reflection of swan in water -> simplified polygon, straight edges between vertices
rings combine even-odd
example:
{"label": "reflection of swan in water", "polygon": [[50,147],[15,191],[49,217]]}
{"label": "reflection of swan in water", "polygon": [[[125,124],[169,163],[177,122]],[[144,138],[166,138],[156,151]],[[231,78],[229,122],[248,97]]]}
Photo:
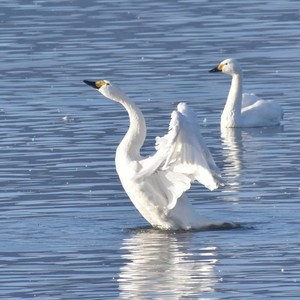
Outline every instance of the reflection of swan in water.
{"label": "reflection of swan in water", "polygon": [[242,94],[242,70],[236,59],[228,58],[220,63],[217,67],[213,68],[210,72],[222,72],[232,76],[232,81],[228,96],[221,118],[221,128],[228,127],[260,127],[278,125],[282,118],[283,113],[281,107],[276,101],[270,100],[263,100],[259,98],[254,94]]}
{"label": "reflection of swan in water", "polygon": [[[221,132],[222,143],[222,147],[224,152],[224,158],[223,173],[227,183],[230,188],[229,191],[232,192],[237,189],[240,185],[239,178],[241,174],[242,166],[242,154],[243,150],[242,137],[242,130],[239,128],[223,128]],[[225,187],[224,192],[228,191]]]}
{"label": "reflection of swan in water", "polygon": [[[222,146],[224,154],[223,176],[226,179],[227,185],[222,191],[224,193],[231,193],[232,196],[228,198],[232,201],[237,201],[238,197],[232,195],[239,190],[242,183],[242,177],[243,173],[248,173],[244,166],[244,162],[246,165],[253,160],[253,154],[257,154],[258,143],[253,141],[265,141],[264,137],[269,138],[273,135],[275,135],[283,130],[283,126],[271,126],[273,127],[255,128],[222,128],[221,130]],[[247,157],[252,154],[251,158]]]}
{"label": "reflection of swan in water", "polygon": [[206,293],[213,292],[215,284],[218,280],[215,273],[215,266],[218,261],[216,247],[211,246],[197,249],[190,247],[188,240],[190,236],[185,233],[181,234],[169,234],[155,230],[147,230],[135,234],[131,237],[123,241],[122,251],[126,253],[121,256],[127,262],[121,267],[118,281],[121,299],[158,299],[162,298],[167,299],[188,299]]}

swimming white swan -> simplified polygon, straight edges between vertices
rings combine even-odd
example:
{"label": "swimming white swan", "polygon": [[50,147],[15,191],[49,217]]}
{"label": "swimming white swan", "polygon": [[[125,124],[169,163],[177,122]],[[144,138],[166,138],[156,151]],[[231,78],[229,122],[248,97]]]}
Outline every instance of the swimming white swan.
{"label": "swimming white swan", "polygon": [[198,228],[211,225],[208,220],[200,217],[195,211],[184,192],[190,188],[191,182],[196,180],[211,190],[223,184],[217,167],[201,135],[197,124],[192,112],[185,103],[178,104],[177,110],[172,112],[169,131],[165,136],[156,138],[156,153],[148,157],[142,157],[140,151],[146,136],[146,125],[143,115],[136,105],[114,84],[105,80],[93,82],[84,80],[86,84],[96,89],[104,96],[123,105],[128,112],[130,123],[128,131],[117,148],[115,160],[116,169],[124,189],[131,200],[140,213],[152,226],[164,229],[185,229]]}
{"label": "swimming white swan", "polygon": [[213,68],[208,72],[222,72],[232,76],[232,82],[224,109],[221,116],[221,128],[236,127],[260,127],[278,125],[282,119],[283,113],[281,108],[278,103],[272,100],[261,100],[254,94],[242,94],[242,83],[243,77],[242,70],[236,59],[228,58],[220,63],[217,67]]}

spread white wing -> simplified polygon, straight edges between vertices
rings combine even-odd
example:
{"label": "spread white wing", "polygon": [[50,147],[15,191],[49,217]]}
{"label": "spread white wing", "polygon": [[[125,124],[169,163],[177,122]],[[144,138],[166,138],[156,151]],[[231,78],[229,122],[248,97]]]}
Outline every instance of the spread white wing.
{"label": "spread white wing", "polygon": [[177,110],[172,112],[169,128],[169,132],[165,136],[156,138],[156,148],[157,152],[152,156],[146,159],[141,161],[141,169],[136,176],[138,177],[157,176],[159,177],[160,186],[164,191],[168,199],[168,209],[172,209],[176,205],[177,201],[185,191],[189,189],[192,182],[196,180],[212,191],[223,184],[218,167],[216,165],[205,143],[194,115],[185,103],[178,103]]}

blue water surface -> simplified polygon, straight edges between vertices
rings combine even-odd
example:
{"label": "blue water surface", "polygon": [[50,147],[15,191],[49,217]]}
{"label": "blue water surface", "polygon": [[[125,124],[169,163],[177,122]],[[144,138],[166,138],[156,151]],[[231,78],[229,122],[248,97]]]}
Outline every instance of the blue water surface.
{"label": "blue water surface", "polygon": [[[239,1],[178,0],[130,1],[2,0],[0,14],[1,21],[0,44],[1,49],[0,162],[0,299],[211,299],[298,299],[300,294],[300,184],[300,130],[300,58],[300,17],[299,2],[291,0]],[[114,163],[115,149],[129,126],[125,110],[84,85],[83,79],[106,79],[114,81],[134,100],[144,113],[149,133],[142,153],[149,154],[154,150],[154,138],[167,132],[170,115],[178,101],[186,101],[197,114],[203,135],[228,185],[212,193],[196,183],[188,193],[194,206],[202,215],[241,224],[239,228],[228,230],[213,230],[193,232],[167,232],[151,229],[134,207],[123,190],[116,173]],[[221,133],[219,128],[220,116],[230,84],[230,78],[221,74],[209,74],[209,70],[228,57],[238,58],[243,68],[245,90],[255,93],[263,98],[276,100],[284,109],[283,125],[270,128],[234,129]]]}

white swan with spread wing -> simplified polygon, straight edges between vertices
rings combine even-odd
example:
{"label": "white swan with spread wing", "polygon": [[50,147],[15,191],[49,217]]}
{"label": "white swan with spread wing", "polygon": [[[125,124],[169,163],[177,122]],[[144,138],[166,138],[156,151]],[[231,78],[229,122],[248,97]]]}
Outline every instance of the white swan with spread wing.
{"label": "white swan with spread wing", "polygon": [[278,125],[282,119],[283,113],[281,107],[276,101],[259,99],[255,94],[251,94],[243,93],[242,88],[242,83],[243,77],[242,70],[237,60],[229,58],[220,63],[217,67],[213,68],[208,72],[222,72],[232,76],[232,81],[227,100],[221,116],[221,128],[236,127],[261,127]]}
{"label": "white swan with spread wing", "polygon": [[115,159],[116,169],[124,189],[131,200],[140,213],[152,226],[164,229],[189,229],[212,225],[208,220],[199,216],[195,211],[184,192],[188,190],[192,182],[196,180],[212,191],[223,184],[219,171],[200,133],[198,125],[192,112],[185,103],[179,103],[176,110],[172,112],[168,134],[156,139],[156,152],[151,156],[142,158],[140,151],[146,136],[146,125],[143,115],[136,105],[114,84],[106,80],[102,80],[94,82],[84,80],[86,84],[96,89],[104,96],[123,105],[128,113],[130,122],[128,130],[117,149]]}

